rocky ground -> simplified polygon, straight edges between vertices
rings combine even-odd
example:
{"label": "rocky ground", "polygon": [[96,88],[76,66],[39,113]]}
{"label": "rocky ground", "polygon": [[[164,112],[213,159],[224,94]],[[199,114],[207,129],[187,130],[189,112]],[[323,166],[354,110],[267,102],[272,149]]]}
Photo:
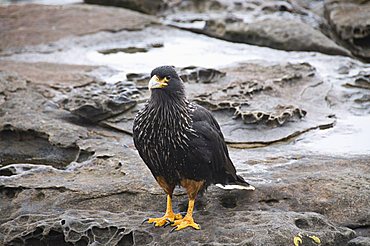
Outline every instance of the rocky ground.
{"label": "rocky ground", "polygon": [[[369,25],[369,1],[221,1],[104,1],[86,0],[84,4],[58,5],[16,4],[0,5],[0,245],[289,245],[338,245],[361,246],[370,245],[370,104]],[[210,109],[220,123],[238,173],[256,187],[256,191],[225,191],[212,186],[196,202],[195,219],[203,229],[199,231],[189,229],[169,234],[171,228],[157,228],[141,222],[147,217],[161,215],[165,208],[165,196],[136,152],[131,138],[132,120],[149,95],[146,87],[150,71],[155,67],[164,64],[174,64],[185,83],[189,99]],[[174,210],[186,212],[187,198],[183,189],[176,189]],[[93,5],[87,3],[115,5],[123,8]]]}

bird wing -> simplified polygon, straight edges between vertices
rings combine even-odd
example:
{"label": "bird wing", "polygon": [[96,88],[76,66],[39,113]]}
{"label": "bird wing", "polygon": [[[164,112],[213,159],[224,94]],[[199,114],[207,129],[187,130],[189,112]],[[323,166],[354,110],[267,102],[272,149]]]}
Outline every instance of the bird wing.
{"label": "bird wing", "polygon": [[193,139],[190,145],[195,147],[194,154],[198,159],[201,158],[207,163],[212,171],[214,182],[226,183],[239,180],[241,178],[236,175],[236,170],[229,156],[228,150],[220,127],[216,120],[210,112],[202,106],[194,105],[195,109],[192,113],[193,127],[196,133],[197,137]]}

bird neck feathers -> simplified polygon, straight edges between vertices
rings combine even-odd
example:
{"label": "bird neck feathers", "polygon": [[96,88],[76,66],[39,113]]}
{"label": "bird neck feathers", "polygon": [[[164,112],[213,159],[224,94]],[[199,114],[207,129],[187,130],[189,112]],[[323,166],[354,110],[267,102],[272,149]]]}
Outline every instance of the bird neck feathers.
{"label": "bird neck feathers", "polygon": [[175,97],[159,90],[153,93],[148,103],[141,113],[139,113],[138,122],[138,127],[144,130],[140,135],[150,141],[157,138],[158,143],[158,147],[164,147],[168,145],[176,149],[185,149],[188,145],[190,135],[195,133],[192,127],[192,120],[191,115],[193,108],[192,104],[187,101],[185,96],[179,96]]}

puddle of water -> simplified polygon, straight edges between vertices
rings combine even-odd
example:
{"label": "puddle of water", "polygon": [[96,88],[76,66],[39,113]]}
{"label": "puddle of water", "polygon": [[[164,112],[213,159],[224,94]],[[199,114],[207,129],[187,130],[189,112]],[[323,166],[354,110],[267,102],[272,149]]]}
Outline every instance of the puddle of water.
{"label": "puddle of water", "polygon": [[349,115],[345,117],[337,119],[336,127],[325,130],[319,130],[305,135],[295,143],[295,148],[308,150],[316,153],[325,154],[351,155],[364,154],[370,154],[370,115],[366,116],[355,116]]}

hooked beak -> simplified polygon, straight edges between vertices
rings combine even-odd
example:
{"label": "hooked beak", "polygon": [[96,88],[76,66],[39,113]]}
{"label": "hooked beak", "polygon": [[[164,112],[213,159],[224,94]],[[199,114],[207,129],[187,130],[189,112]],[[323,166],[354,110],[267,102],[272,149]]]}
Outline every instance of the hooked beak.
{"label": "hooked beak", "polygon": [[160,79],[159,78],[157,75],[154,75],[150,80],[148,84],[148,88],[150,89],[163,88],[169,84],[167,84],[168,80],[166,78]]}

